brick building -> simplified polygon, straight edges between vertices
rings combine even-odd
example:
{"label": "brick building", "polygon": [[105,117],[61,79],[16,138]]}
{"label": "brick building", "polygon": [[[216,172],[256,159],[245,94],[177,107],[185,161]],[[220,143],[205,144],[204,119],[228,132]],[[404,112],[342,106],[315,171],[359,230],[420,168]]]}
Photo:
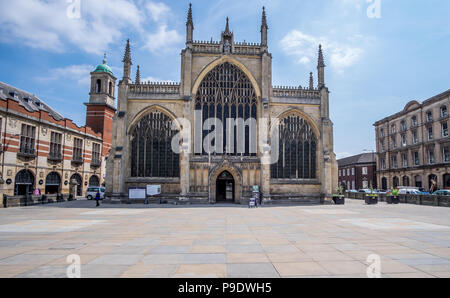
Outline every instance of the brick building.
{"label": "brick building", "polygon": [[89,103],[86,103],[87,109],[86,121],[87,126],[79,127],[70,120],[65,118],[36,96],[7,84],[0,82],[0,194],[13,195],[23,195],[31,193],[36,189],[40,190],[42,194],[69,193],[70,188],[79,196],[83,195],[89,185],[98,186],[104,183],[105,175],[105,158],[111,149],[112,131],[112,121],[114,113],[114,91],[115,79],[105,61],[91,73],[92,81]]}
{"label": "brick building", "polygon": [[421,103],[414,101],[409,102],[402,111],[381,120],[375,123],[378,161],[378,183],[384,188],[389,188],[397,186],[414,186],[430,190],[433,182],[437,188],[450,188],[450,139],[448,129],[449,121],[450,89]]}
{"label": "brick building", "polygon": [[355,190],[371,188],[376,189],[378,184],[377,185],[376,172],[376,157],[375,153],[365,153],[338,160],[338,175],[339,185],[343,186],[347,190]]}

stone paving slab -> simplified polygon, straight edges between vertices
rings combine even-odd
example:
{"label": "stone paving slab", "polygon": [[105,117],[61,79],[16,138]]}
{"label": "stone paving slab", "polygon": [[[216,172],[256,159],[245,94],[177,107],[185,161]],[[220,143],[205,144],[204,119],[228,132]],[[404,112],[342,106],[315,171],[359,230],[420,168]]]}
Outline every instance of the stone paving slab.
{"label": "stone paving slab", "polygon": [[161,208],[149,205],[103,205],[97,209],[92,202],[80,201],[61,203],[57,207],[49,205],[4,209],[0,209],[0,277],[66,277],[68,265],[67,256],[74,254],[81,256],[81,277],[184,277],[188,278],[205,277],[242,277],[246,278],[267,277],[299,278],[306,277],[367,277],[367,256],[375,254],[380,256],[382,278],[430,278],[435,277],[446,278],[450,277],[450,209],[402,204],[393,206],[383,203],[373,206],[367,206],[361,201],[347,200],[346,205],[266,207],[251,210],[241,206],[165,206]]}

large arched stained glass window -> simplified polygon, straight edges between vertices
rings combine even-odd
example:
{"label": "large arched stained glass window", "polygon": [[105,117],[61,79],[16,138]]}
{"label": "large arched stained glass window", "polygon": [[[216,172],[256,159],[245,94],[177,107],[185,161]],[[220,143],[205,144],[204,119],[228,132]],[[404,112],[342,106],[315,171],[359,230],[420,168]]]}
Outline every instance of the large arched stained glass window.
{"label": "large arched stained glass window", "polygon": [[165,114],[155,109],[142,118],[131,130],[131,177],[136,177],[173,178],[180,177],[179,160],[179,155],[172,150],[172,139],[179,132],[176,130],[172,130],[172,120]]}
{"label": "large arched stained glass window", "polygon": [[275,179],[316,179],[317,161],[317,139],[309,123],[304,119],[296,114],[292,114],[281,119],[279,129],[279,161],[271,166],[271,177]]}
{"label": "large arched stained glass window", "polygon": [[[219,137],[223,138],[223,148],[216,148],[215,155],[251,156],[256,156],[257,112],[257,98],[256,93],[250,80],[246,74],[233,64],[227,62],[218,66],[206,75],[199,87],[196,97],[196,110],[201,112],[201,117],[195,121],[202,121],[203,125],[207,119],[215,118],[221,120],[223,132],[220,136],[217,126],[212,126],[210,130],[202,130],[202,137],[197,139],[205,140],[206,136],[215,131],[215,138],[211,145],[216,147],[216,140]],[[237,119],[242,119],[245,125],[237,126],[227,126],[227,119],[233,120],[238,123]],[[202,153],[194,152],[198,155],[208,155],[204,147]]]}

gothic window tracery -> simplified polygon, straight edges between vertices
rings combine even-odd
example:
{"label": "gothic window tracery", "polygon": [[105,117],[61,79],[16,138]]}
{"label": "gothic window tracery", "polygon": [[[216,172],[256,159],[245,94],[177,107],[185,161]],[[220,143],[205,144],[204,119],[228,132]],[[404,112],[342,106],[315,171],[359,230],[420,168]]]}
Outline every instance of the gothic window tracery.
{"label": "gothic window tracery", "polygon": [[172,130],[172,121],[170,117],[155,109],[143,117],[133,128],[131,132],[131,177],[135,177],[175,178],[180,177],[179,160],[179,155],[174,152],[171,145],[173,137],[178,133],[177,130]]}
{"label": "gothic window tracery", "polygon": [[271,166],[271,177],[274,179],[316,179],[317,161],[317,139],[311,126],[305,119],[295,114],[291,114],[281,119],[279,129],[279,161]]}
{"label": "gothic window tracery", "polygon": [[[201,119],[196,119],[204,124],[207,119],[215,118],[221,121],[223,125],[222,142],[223,148],[216,148],[215,155],[250,156],[256,156],[256,141],[252,143],[251,139],[256,140],[257,106],[257,98],[256,93],[250,80],[244,72],[231,63],[225,62],[215,68],[206,75],[199,87],[196,97],[196,110],[201,112]],[[235,121],[242,118],[246,124],[250,123],[249,119],[254,119],[254,126],[246,125],[238,130],[235,125],[233,128],[227,126],[227,119],[231,119]],[[203,130],[202,135],[202,142],[207,135],[216,130],[216,141],[219,136],[215,126],[208,130]],[[244,150],[239,150],[238,141],[238,136],[242,136],[243,143],[239,140],[239,144],[245,146]],[[202,153],[195,152],[198,155],[208,155],[204,147]],[[233,131],[227,131],[229,128]],[[215,140],[212,145],[215,146]]]}

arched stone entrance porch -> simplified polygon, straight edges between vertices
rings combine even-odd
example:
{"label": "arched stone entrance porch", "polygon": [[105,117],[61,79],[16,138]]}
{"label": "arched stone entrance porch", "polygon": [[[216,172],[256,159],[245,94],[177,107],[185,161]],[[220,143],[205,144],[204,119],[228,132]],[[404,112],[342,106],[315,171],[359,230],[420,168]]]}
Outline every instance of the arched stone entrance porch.
{"label": "arched stone entrance porch", "polygon": [[234,203],[240,203],[242,196],[242,176],[239,170],[235,167],[227,162],[215,167],[211,172],[209,179],[209,200],[211,204],[217,204],[217,189],[218,181],[223,180],[223,174],[226,173],[232,176],[225,179],[231,182],[231,178],[234,183],[234,194],[233,192]]}

